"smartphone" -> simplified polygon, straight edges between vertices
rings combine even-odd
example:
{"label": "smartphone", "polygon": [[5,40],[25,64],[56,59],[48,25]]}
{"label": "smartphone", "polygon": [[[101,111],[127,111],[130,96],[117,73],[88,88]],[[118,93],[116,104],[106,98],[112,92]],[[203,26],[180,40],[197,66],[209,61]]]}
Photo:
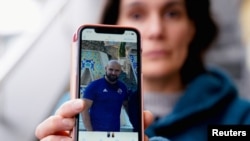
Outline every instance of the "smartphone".
{"label": "smartphone", "polygon": [[86,109],[76,116],[75,141],[142,141],[143,139],[142,95],[141,80],[141,50],[140,35],[137,29],[130,27],[125,27],[114,25],[81,25],[77,31],[76,44],[76,62],[75,89],[76,97],[84,100],[85,106]]}

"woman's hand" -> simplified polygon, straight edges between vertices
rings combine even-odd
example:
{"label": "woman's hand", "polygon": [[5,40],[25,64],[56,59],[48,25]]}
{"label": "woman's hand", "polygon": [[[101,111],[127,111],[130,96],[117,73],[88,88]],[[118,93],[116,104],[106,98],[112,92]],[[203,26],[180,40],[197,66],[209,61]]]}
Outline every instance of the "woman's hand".
{"label": "woman's hand", "polygon": [[[146,129],[153,121],[153,116],[151,112],[149,111],[144,111],[144,129]],[[148,138],[145,134],[144,137],[144,141],[148,141]]]}
{"label": "woman's hand", "polygon": [[74,117],[79,113],[84,110],[84,104],[83,100],[77,99],[73,99],[75,100],[71,100],[63,104],[57,111],[55,115],[48,118],[38,125],[35,133],[36,137],[42,141],[62,141],[60,140],[67,141],[73,141],[73,140],[70,135],[71,130],[72,131],[75,124],[75,119]]}
{"label": "woman's hand", "polygon": [[[38,125],[35,133],[36,137],[42,141],[52,141],[50,140],[57,141],[73,141],[73,139],[70,134],[74,127],[75,123],[75,119],[74,117],[79,113],[84,110],[84,104],[83,100],[79,99],[75,99],[69,101],[65,103],[57,110],[56,114],[48,118]],[[153,117],[151,113],[148,111],[144,111],[144,127],[146,128],[153,121]],[[148,141],[148,139],[145,135],[145,141]]]}

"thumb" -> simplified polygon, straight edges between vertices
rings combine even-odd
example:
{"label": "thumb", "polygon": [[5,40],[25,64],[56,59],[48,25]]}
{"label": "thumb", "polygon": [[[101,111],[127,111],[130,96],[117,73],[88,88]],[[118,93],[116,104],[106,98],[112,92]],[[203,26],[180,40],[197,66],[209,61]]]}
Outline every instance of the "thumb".
{"label": "thumb", "polygon": [[144,129],[146,129],[153,121],[153,116],[151,112],[149,111],[144,111]]}

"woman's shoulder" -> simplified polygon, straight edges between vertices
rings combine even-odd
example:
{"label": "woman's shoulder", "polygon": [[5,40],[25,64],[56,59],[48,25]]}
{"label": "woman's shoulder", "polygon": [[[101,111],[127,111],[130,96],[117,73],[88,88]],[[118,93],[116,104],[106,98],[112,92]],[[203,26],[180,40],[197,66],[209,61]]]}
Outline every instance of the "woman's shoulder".
{"label": "woman's shoulder", "polygon": [[230,106],[230,107],[229,111],[232,116],[232,117],[236,118],[238,115],[239,123],[242,124],[250,124],[250,100],[244,99],[242,97],[238,97],[236,98],[234,99],[236,100],[233,100]]}

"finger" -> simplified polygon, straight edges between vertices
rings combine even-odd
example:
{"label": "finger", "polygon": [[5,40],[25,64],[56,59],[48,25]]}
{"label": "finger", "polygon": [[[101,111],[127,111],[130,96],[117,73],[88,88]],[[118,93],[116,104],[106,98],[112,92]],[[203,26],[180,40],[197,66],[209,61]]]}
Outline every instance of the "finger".
{"label": "finger", "polygon": [[144,128],[146,129],[153,121],[153,116],[151,112],[149,111],[144,111]]}
{"label": "finger", "polygon": [[145,134],[144,137],[144,141],[148,141],[148,138]]}
{"label": "finger", "polygon": [[48,136],[40,140],[41,141],[63,141],[61,140],[66,141],[73,141],[73,139],[69,137],[65,136],[61,136],[52,135]]}
{"label": "finger", "polygon": [[74,99],[69,101],[68,101],[63,104],[56,112],[56,115],[59,115],[66,118],[70,118],[75,116],[76,115],[80,112],[84,110],[84,104],[83,100],[79,99]]}
{"label": "finger", "polygon": [[60,116],[51,116],[51,117],[47,119],[43,122],[37,126],[36,131],[35,133],[37,138],[41,139],[45,137],[53,134],[65,136],[69,136],[69,132],[66,132],[73,129],[75,122],[74,118],[64,118]]}

